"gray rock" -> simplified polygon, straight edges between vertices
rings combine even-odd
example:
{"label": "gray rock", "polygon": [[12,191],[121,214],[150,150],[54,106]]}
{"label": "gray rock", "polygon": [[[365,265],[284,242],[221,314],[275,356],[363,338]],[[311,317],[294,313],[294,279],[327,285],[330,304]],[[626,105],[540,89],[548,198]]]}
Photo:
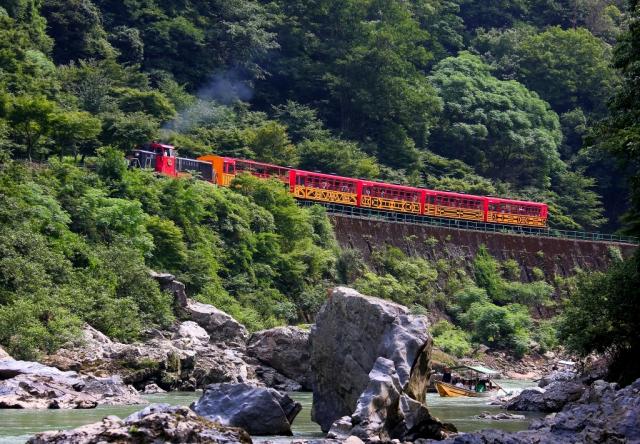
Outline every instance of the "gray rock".
{"label": "gray rock", "polygon": [[349,416],[354,412],[358,399],[369,383],[369,374],[379,356],[393,361],[399,383],[403,391],[414,399],[424,399],[428,382],[428,368],[431,346],[431,339],[427,332],[429,323],[426,316],[412,316],[407,308],[389,301],[364,296],[351,289],[340,287],[334,289],[329,299],[320,310],[310,336],[314,396],[312,417],[321,427],[324,432],[328,431],[335,420],[344,416]]}
{"label": "gray rock", "polygon": [[118,377],[107,378],[97,378],[90,376],[83,376],[71,371],[64,372],[57,369],[33,362],[19,361],[0,361],[0,408],[25,409],[62,409],[93,408],[99,405],[126,405],[143,403],[144,401],[133,388],[125,386]]}
{"label": "gray rock", "polygon": [[140,404],[144,402],[135,388],[124,384],[122,380],[118,375],[102,378],[98,378],[91,376],[83,376],[84,384],[82,391],[98,397],[98,405],[123,405]]}
{"label": "gray rock", "polygon": [[585,386],[581,382],[571,381],[556,381],[548,385],[543,391],[532,389],[523,390],[519,395],[509,400],[504,406],[507,410],[522,411],[534,411],[550,413],[559,411],[569,402],[577,401],[582,395],[585,390]]}
{"label": "gray rock", "polygon": [[0,362],[0,380],[5,380],[10,379],[19,375],[27,375],[43,377],[49,377],[60,381],[71,386],[82,383],[82,380],[76,372],[70,371],[62,371],[56,368],[35,362],[28,361],[4,360]]}
{"label": "gray rock", "polygon": [[201,327],[195,322],[191,321],[185,321],[180,324],[174,338],[179,339],[184,339],[191,342],[199,344],[205,344],[209,342],[210,337],[208,333]]}
{"label": "gray rock", "polygon": [[158,282],[162,291],[167,291],[173,295],[175,305],[179,307],[185,307],[187,304],[187,297],[185,289],[185,285],[181,282],[176,280],[172,274],[166,273],[158,273],[154,271],[150,271],[149,275]]}
{"label": "gray rock", "polygon": [[143,393],[147,395],[152,394],[166,393],[166,391],[161,388],[156,384],[151,383],[145,386]]}
{"label": "gray rock", "polygon": [[13,360],[13,359],[0,345],[0,360]]}
{"label": "gray rock", "polygon": [[256,379],[257,379],[266,386],[280,391],[289,392],[300,391],[304,388],[298,382],[288,378],[277,371],[273,368],[263,365],[259,360],[252,361],[253,357],[246,360],[247,364],[252,365],[254,370]]}
{"label": "gray rock", "polygon": [[247,353],[276,370],[283,375],[299,383],[304,390],[312,390],[311,379],[310,352],[309,343],[309,332],[298,327],[279,327],[254,333],[247,344]]}
{"label": "gray rock", "polygon": [[214,384],[207,387],[200,399],[192,404],[191,408],[199,415],[228,426],[241,427],[253,435],[291,435],[291,424],[302,408],[300,404],[294,401],[287,395],[273,389],[250,386],[246,384]]}
{"label": "gray rock", "polygon": [[245,430],[227,427],[207,420],[198,416],[186,407],[163,405],[150,406],[130,416],[124,420],[114,416],[107,417],[100,422],[84,426],[68,431],[55,431],[39,433],[30,439],[27,443],[34,444],[95,444],[109,442],[151,443],[162,442],[180,443],[185,442],[194,443],[229,444],[234,443],[251,444],[252,440]]}
{"label": "gray rock", "polygon": [[576,373],[572,371],[560,370],[556,370],[540,379],[537,387],[543,388],[547,386],[553,382],[562,381],[571,381],[576,379]]}
{"label": "gray rock", "polygon": [[351,416],[351,422],[353,426],[351,434],[367,440],[378,440],[387,441],[391,439],[388,428],[388,423],[399,422],[398,408],[402,391],[402,387],[398,378],[393,361],[380,357],[376,361],[373,368],[369,374],[369,384],[358,400],[355,411]]}
{"label": "gray rock", "polygon": [[207,331],[210,336],[211,341],[218,342],[225,342],[233,344],[244,345],[249,337],[249,333],[245,327],[228,314],[218,309],[211,305],[200,303],[189,299],[183,310],[188,317]]}
{"label": "gray rock", "polygon": [[475,417],[479,419],[494,420],[524,420],[526,419],[525,415],[521,415],[506,413],[504,412],[496,414],[492,414],[488,412],[483,412]]}
{"label": "gray rock", "polygon": [[342,441],[346,440],[351,434],[353,426],[352,420],[350,416],[345,416],[333,422],[330,430],[327,434],[327,438],[332,439],[336,439]]}
{"label": "gray rock", "polygon": [[113,341],[88,325],[84,327],[82,344],[58,350],[55,354],[45,357],[44,362],[64,370],[73,370],[97,376],[120,375],[125,384],[130,384],[142,391],[147,384],[155,384],[166,390],[193,390],[197,388],[203,388],[212,383],[248,383],[258,386],[265,385],[287,391],[300,389],[300,385],[244,353],[244,346],[234,347],[224,342],[216,343],[204,342],[203,329],[188,320],[176,326],[173,333],[156,331],[149,331],[149,336],[144,343],[122,344]]}
{"label": "gray rock", "polygon": [[[430,415],[425,405],[413,399],[403,392],[393,361],[379,357],[369,375],[369,385],[359,398],[356,408],[350,419],[352,426],[349,435],[356,436],[368,442],[373,441],[381,441],[386,442],[396,439],[404,441],[411,441],[421,437],[443,437],[443,425]],[[347,423],[342,418],[337,425],[335,422],[331,429],[337,437]]]}

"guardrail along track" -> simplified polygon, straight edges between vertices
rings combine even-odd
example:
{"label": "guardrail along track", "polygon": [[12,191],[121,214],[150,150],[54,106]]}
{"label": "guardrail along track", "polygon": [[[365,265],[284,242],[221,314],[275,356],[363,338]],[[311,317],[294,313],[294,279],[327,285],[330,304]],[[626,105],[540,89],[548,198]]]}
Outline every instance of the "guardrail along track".
{"label": "guardrail along track", "polygon": [[438,218],[402,213],[389,212],[338,204],[302,200],[298,200],[299,204],[306,206],[319,205],[325,208],[328,214],[334,214],[363,219],[420,225],[486,232],[552,238],[556,238],[597,242],[619,243],[635,245],[640,245],[640,239],[634,237],[603,233],[562,230],[551,228],[538,228],[498,225],[489,223],[451,219]]}

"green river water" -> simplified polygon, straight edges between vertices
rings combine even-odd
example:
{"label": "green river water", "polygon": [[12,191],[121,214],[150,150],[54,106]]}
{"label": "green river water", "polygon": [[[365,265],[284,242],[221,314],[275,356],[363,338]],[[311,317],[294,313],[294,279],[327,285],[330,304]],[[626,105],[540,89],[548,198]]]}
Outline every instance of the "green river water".
{"label": "green river water", "polygon": [[[127,406],[125,407],[103,407],[87,410],[46,410],[42,411],[14,410],[0,410],[0,444],[10,444],[23,443],[33,434],[42,431],[68,429],[99,421],[105,416],[112,415],[123,417],[141,409],[141,406]],[[473,418],[483,412],[498,413],[503,410],[496,406],[488,406],[486,398],[441,398],[436,394],[428,394],[427,401],[430,411],[441,420],[454,423],[460,431],[471,431],[492,428],[514,431],[526,429],[532,419],[541,416],[536,414],[527,414],[527,419],[523,421],[490,421]],[[291,393],[292,397],[302,404],[303,408],[293,424],[294,439],[323,437],[318,425],[312,422],[310,417],[312,398],[311,393]],[[176,392],[164,394],[144,396],[151,403],[167,403],[177,405],[188,405],[200,396],[200,392]],[[277,437],[255,437],[254,442],[258,443],[265,440],[280,443],[290,443],[291,438]],[[534,384],[504,380],[500,382],[506,389],[521,388]]]}

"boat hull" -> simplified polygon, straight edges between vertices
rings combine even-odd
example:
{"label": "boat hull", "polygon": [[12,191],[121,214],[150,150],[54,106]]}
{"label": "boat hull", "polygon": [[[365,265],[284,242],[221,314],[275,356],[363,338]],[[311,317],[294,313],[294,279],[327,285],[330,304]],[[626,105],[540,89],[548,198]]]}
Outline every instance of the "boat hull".
{"label": "boat hull", "polygon": [[457,387],[451,384],[445,383],[441,381],[435,381],[435,386],[438,393],[441,397],[491,397],[493,392],[477,392],[468,389]]}

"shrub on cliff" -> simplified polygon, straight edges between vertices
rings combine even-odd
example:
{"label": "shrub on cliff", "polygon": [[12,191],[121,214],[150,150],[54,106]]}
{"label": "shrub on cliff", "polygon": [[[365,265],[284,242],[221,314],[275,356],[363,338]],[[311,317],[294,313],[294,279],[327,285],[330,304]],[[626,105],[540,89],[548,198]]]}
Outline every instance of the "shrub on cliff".
{"label": "shrub on cliff", "polygon": [[227,311],[255,330],[293,322],[312,321],[324,288],[335,280],[336,242],[323,210],[299,208],[280,182],[260,181],[250,177],[238,178],[234,190],[217,188],[201,180],[160,178],[144,171],[123,169],[124,155],[112,149],[104,149],[97,160],[97,173],[82,169],[67,161],[52,160],[47,166],[32,167],[13,162],[0,167],[0,342],[17,358],[33,358],[40,353],[53,351],[66,341],[77,337],[78,328],[84,321],[119,341],[134,341],[144,328],[165,327],[173,321],[172,300],[148,274],[148,267],[173,273],[185,282],[191,295]]}
{"label": "shrub on cliff", "polygon": [[472,347],[468,333],[445,320],[441,320],[432,326],[431,330],[434,340],[434,344],[442,350],[459,358],[466,356],[472,351]]}
{"label": "shrub on cliff", "polygon": [[607,273],[595,273],[583,276],[578,282],[578,290],[566,302],[559,326],[560,335],[565,344],[573,351],[585,356],[593,352],[606,353],[611,356],[610,378],[628,384],[640,376],[640,334],[640,291],[640,255],[636,254],[632,259],[614,264]]}

